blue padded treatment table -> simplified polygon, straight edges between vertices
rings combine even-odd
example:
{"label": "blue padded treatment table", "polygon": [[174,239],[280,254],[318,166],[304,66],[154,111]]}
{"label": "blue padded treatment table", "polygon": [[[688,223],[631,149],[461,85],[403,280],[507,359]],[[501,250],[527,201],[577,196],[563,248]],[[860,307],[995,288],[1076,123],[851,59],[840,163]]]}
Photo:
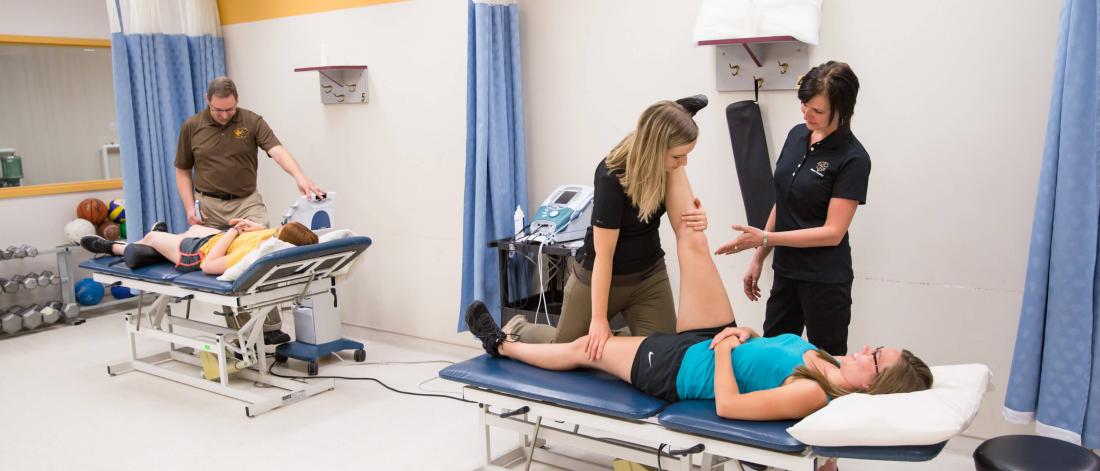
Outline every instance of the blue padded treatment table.
{"label": "blue padded treatment table", "polygon": [[592,370],[550,371],[509,359],[483,355],[449,366],[440,372],[440,377],[479,388],[611,417],[641,420],[656,417],[656,423],[669,430],[777,452],[798,454],[809,451],[812,456],[893,461],[926,461],[936,457],[947,442],[930,445],[825,447],[809,446],[797,440],[785,431],[797,421],[750,421],[725,419],[717,416],[714,401],[693,400],[670,403],[638,391],[628,384],[604,373]]}
{"label": "blue padded treatment table", "polygon": [[352,250],[355,255],[344,260],[334,259],[325,262],[314,268],[318,270],[329,269],[327,263],[342,263],[334,271],[342,268],[371,245],[371,239],[363,236],[354,236],[322,243],[279,250],[262,256],[235,281],[218,281],[216,275],[208,275],[200,271],[184,273],[179,271],[170,263],[162,263],[131,270],[121,261],[121,257],[112,256],[90,259],[81,263],[80,267],[97,272],[157,283],[168,284],[220,294],[230,294],[244,292],[265,275],[273,265],[300,261]]}
{"label": "blue padded treatment table", "polygon": [[715,401],[710,400],[691,400],[674,403],[665,408],[658,416],[658,423],[666,428],[737,443],[786,452],[801,452],[807,447],[788,433],[786,429],[796,423],[796,421],[756,421],[734,420],[719,417],[716,413]]}
{"label": "blue padded treatment table", "polygon": [[80,267],[99,273],[106,273],[128,278],[133,278],[158,283],[168,283],[183,274],[170,263],[161,263],[132,270],[124,264],[120,256],[107,256],[86,260],[80,263]]}
{"label": "blue padded treatment table", "polygon": [[449,366],[438,373],[442,378],[495,391],[573,408],[608,416],[638,420],[654,416],[667,405],[665,401],[638,391],[630,385],[612,376],[597,371],[573,371],[563,372],[546,370],[509,359],[496,359],[487,354]]}

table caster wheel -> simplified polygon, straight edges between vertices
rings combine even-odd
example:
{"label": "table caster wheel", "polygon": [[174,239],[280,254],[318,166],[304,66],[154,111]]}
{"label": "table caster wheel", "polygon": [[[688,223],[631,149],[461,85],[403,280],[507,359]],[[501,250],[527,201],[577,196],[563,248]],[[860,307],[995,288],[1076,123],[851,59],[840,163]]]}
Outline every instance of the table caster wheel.
{"label": "table caster wheel", "polygon": [[309,376],[316,376],[318,373],[318,364],[314,361],[312,361],[308,363],[307,368],[307,372]]}
{"label": "table caster wheel", "polygon": [[357,349],[354,353],[354,360],[357,362],[364,362],[366,359],[366,353],[364,349]]}

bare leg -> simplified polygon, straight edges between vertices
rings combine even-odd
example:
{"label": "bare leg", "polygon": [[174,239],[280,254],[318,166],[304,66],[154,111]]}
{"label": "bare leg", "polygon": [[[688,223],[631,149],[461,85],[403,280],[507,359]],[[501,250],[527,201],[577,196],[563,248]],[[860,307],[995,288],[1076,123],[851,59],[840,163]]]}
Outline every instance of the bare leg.
{"label": "bare leg", "polygon": [[611,374],[628,383],[630,382],[630,374],[635,356],[644,337],[610,337],[606,343],[602,359],[591,362],[585,352],[587,335],[569,343],[549,344],[531,344],[509,341],[503,342],[499,347],[499,352],[504,356],[546,369],[561,371],[566,371],[584,367],[597,369]]}
{"label": "bare leg", "polygon": [[150,246],[167,259],[174,264],[178,264],[180,259],[180,253],[179,246],[184,236],[180,234],[174,234],[163,232],[148,232],[138,243]]}
{"label": "bare leg", "polygon": [[203,237],[221,232],[217,229],[211,227],[200,225],[195,225],[188,227],[188,230],[181,234],[178,234],[184,237]]}
{"label": "bare leg", "polygon": [[666,194],[666,206],[677,240],[677,253],[680,270],[680,291],[677,327],[678,332],[695,329],[723,326],[733,322],[735,318],[727,292],[710,252],[708,241],[704,233],[683,226],[680,222],[680,216],[683,212],[694,208],[694,197],[684,167],[669,172]]}

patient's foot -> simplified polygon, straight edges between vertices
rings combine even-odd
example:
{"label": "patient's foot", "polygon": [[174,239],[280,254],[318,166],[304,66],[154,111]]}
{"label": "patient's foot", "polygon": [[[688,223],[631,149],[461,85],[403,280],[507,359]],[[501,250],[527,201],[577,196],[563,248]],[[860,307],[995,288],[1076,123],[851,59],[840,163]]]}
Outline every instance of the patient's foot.
{"label": "patient's foot", "polygon": [[263,333],[264,339],[264,344],[269,346],[283,344],[291,341],[290,336],[284,332],[280,330],[275,330],[273,331],[266,331]]}
{"label": "patient's foot", "polygon": [[81,247],[90,252],[98,254],[117,255],[114,251],[114,245],[124,245],[123,243],[110,241],[102,237],[95,235],[89,235],[81,238],[79,243]]}
{"label": "patient's foot", "polygon": [[168,226],[165,221],[161,220],[162,221],[156,221],[150,228],[150,232],[168,232]]}
{"label": "patient's foot", "polygon": [[466,309],[465,318],[466,323],[471,333],[480,340],[485,351],[494,357],[501,357],[499,350],[499,345],[508,337],[497,325],[484,303],[478,300],[474,300]]}

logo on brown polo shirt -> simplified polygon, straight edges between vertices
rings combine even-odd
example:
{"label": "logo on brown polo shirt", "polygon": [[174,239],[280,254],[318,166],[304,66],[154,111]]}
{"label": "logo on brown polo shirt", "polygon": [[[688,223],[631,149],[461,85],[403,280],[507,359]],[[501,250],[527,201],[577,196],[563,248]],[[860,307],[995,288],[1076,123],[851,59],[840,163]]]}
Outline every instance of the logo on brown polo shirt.
{"label": "logo on brown polo shirt", "polygon": [[240,127],[242,128],[236,128],[233,132],[233,136],[238,139],[244,139],[248,136],[249,132],[250,131],[246,128]]}

